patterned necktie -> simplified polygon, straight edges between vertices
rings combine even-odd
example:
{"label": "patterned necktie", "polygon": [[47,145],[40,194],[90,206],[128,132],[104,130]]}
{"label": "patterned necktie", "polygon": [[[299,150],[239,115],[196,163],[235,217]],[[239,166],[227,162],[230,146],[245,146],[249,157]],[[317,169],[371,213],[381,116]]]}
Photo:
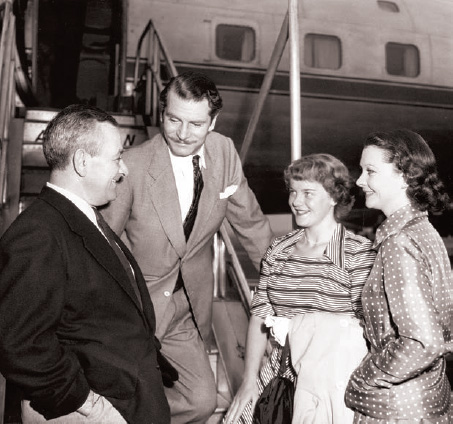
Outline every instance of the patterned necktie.
{"label": "patterned necktie", "polygon": [[[200,156],[195,154],[192,159],[193,166],[194,182],[193,198],[192,203],[183,224],[184,233],[185,235],[186,241],[188,240],[194,225],[195,219],[196,218],[198,205],[204,183],[203,182],[201,170],[199,166],[199,162]],[[180,270],[178,276],[173,292],[174,293],[181,289],[184,285],[182,275]]]}
{"label": "patterned necktie", "polygon": [[113,250],[123,266],[128,276],[131,283],[133,289],[142,309],[143,307],[141,297],[135,277],[132,271],[132,268],[130,263],[120,246],[116,243],[113,231],[109,226],[102,216],[100,212],[94,207],[93,209],[95,213],[97,222],[102,231]]}
{"label": "patterned necktie", "polygon": [[194,225],[195,220],[196,218],[198,205],[202,190],[204,185],[201,170],[199,166],[199,162],[200,156],[195,154],[192,159],[193,166],[194,182],[193,200],[189,210],[183,224],[186,241],[188,240]]}

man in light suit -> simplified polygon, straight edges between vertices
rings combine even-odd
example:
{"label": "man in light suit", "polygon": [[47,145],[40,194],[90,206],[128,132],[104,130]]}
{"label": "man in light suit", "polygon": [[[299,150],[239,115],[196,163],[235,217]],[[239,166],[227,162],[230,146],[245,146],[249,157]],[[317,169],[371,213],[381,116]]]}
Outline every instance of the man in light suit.
{"label": "man in light suit", "polygon": [[[162,344],[162,353],[179,372],[179,381],[171,388],[165,389],[171,410],[172,424],[204,423],[216,408],[216,386],[204,343],[210,334],[213,293],[213,263],[212,240],[225,218],[229,221],[258,270],[261,260],[273,236],[268,220],[263,214],[244,176],[240,160],[231,139],[213,131],[223,101],[214,83],[203,74],[187,72],[172,79],[161,94],[161,134],[137,147],[126,151],[124,157],[130,171],[129,178],[119,189],[118,197],[103,213],[114,230],[125,238],[142,270],[155,307],[157,320],[157,335]],[[197,212],[192,232],[187,229],[194,208]],[[201,171],[203,183],[200,196],[198,175]],[[196,206],[193,198],[200,200]]]}
{"label": "man in light suit", "polygon": [[0,372],[23,392],[22,415],[24,423],[52,422],[65,424],[78,423],[143,423],[168,424],[170,420],[169,407],[165,397],[159,365],[166,365],[159,351],[160,344],[155,337],[155,318],[153,306],[140,269],[129,251],[102,219],[96,217],[96,208],[115,199],[118,187],[128,172],[122,158],[122,145],[116,121],[103,111],[89,106],[73,105],[64,109],[49,123],[44,136],[44,153],[51,170],[50,181],[38,197],[13,223],[0,240]]}

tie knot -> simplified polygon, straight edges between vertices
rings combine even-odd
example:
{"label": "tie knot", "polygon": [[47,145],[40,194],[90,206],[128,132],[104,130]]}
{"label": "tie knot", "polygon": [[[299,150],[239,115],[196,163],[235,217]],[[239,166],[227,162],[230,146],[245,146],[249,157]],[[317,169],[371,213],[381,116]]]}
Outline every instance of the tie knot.
{"label": "tie knot", "polygon": [[195,155],[194,157],[193,155],[192,161],[194,169],[198,169],[199,167],[199,161],[200,157],[199,155]]}

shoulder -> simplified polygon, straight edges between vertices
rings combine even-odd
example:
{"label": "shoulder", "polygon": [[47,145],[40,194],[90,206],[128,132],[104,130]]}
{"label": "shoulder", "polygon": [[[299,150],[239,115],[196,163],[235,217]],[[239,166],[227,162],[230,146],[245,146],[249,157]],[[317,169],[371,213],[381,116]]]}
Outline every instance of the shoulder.
{"label": "shoulder", "polygon": [[236,150],[232,139],[217,132],[213,131],[208,134],[206,139],[205,146],[206,149],[217,149],[221,151],[225,151]]}
{"label": "shoulder", "polygon": [[166,147],[165,141],[160,133],[155,135],[152,139],[146,141],[136,146],[132,146],[126,149],[123,154],[123,157],[126,161],[132,159],[137,160],[137,159],[145,161],[149,154],[161,148]]}
{"label": "shoulder", "polygon": [[272,242],[268,249],[266,256],[273,256],[281,252],[288,247],[296,243],[300,236],[302,230],[297,229],[285,235],[276,237]]}
{"label": "shoulder", "polygon": [[349,250],[353,252],[372,249],[372,241],[365,237],[357,234],[351,231],[346,229],[345,232],[345,243]]}
{"label": "shoulder", "polygon": [[1,239],[2,246],[8,245],[23,240],[29,240],[34,239],[38,242],[46,243],[48,239],[61,234],[61,230],[67,226],[61,213],[48,203],[37,198],[34,203],[29,206],[26,210],[22,212],[10,226],[4,234]]}
{"label": "shoulder", "polygon": [[366,267],[370,267],[374,262],[376,255],[376,251],[373,247],[372,241],[365,237],[354,233],[349,230],[345,230],[345,244],[344,248],[347,268]]}
{"label": "shoulder", "polygon": [[423,251],[427,249],[429,241],[427,235],[424,237],[420,237],[418,230],[415,226],[408,223],[397,232],[391,234],[383,240],[380,251],[384,260],[387,257],[391,258],[393,254],[404,255],[408,254],[415,258],[420,257]]}

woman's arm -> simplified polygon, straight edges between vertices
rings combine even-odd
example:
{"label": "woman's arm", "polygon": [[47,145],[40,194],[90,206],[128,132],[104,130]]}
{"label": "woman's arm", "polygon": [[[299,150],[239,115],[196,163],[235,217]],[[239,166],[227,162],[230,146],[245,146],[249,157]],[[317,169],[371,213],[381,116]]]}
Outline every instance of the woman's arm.
{"label": "woman's arm", "polygon": [[244,376],[243,381],[225,417],[225,423],[229,423],[233,424],[237,422],[248,402],[252,401],[252,410],[259,396],[257,382],[258,375],[267,344],[267,332],[264,325],[264,320],[256,316],[252,315],[249,322],[246,347]]}
{"label": "woman's arm", "polygon": [[444,345],[443,328],[437,317],[436,307],[432,294],[432,287],[436,282],[429,268],[429,264],[421,246],[416,245],[407,234],[402,233],[388,239],[382,247],[384,288],[388,306],[389,312],[395,333],[394,339],[389,341],[381,351],[370,354],[355,373],[356,382],[362,378],[365,387],[389,387],[407,380],[421,373],[443,354]]}

